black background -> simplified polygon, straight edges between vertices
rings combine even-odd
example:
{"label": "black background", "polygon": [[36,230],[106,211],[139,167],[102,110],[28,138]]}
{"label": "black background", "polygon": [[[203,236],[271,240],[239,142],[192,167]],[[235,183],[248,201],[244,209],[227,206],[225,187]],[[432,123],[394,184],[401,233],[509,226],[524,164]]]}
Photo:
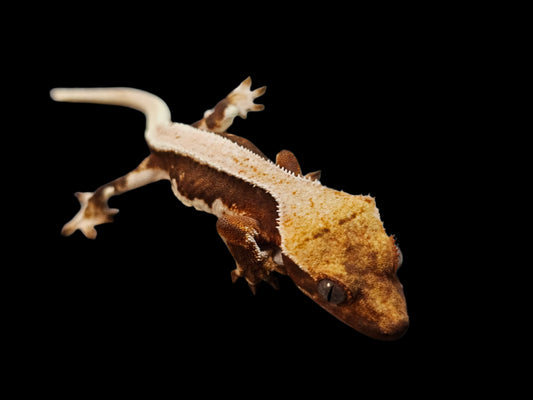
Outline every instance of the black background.
{"label": "black background", "polygon": [[[484,107],[492,98],[476,37],[458,39],[424,24],[411,28],[400,24],[381,29],[345,28],[323,39],[318,28],[312,36],[297,31],[288,39],[273,36],[255,45],[219,32],[194,43],[188,40],[195,32],[167,33],[165,44],[151,41],[137,31],[125,36],[119,31],[107,36],[78,35],[75,22],[66,29],[53,30],[43,37],[32,37],[32,43],[46,52],[33,58],[19,83],[27,92],[15,101],[24,114],[17,118],[17,132],[24,131],[17,146],[30,145],[22,160],[22,170],[28,179],[14,183],[22,188],[14,201],[25,208],[12,232],[26,246],[18,250],[7,308],[13,313],[17,368],[32,370],[43,388],[60,390],[67,382],[77,390],[98,392],[100,385],[110,383],[113,390],[161,387],[177,392],[193,389],[200,393],[215,385],[218,393],[229,393],[248,381],[254,386],[253,393],[276,392],[282,383],[297,390],[324,389],[330,394],[339,389],[415,393],[455,391],[465,383],[475,390],[477,383],[470,372],[492,358],[482,341],[495,325],[486,315],[485,297],[472,293],[472,282],[483,264],[478,255],[480,230],[475,228],[475,196],[485,180],[482,162],[472,161],[472,154],[485,154],[486,132],[479,124],[491,125],[493,116]],[[149,153],[143,137],[145,118],[137,111],[109,106],[53,103],[47,92],[54,87],[130,86],[153,92],[168,102],[175,122],[193,123],[249,75],[254,87],[269,86],[261,101],[267,110],[236,121],[230,132],[248,138],[272,159],[283,148],[295,152],[305,173],[322,169],[322,184],[354,194],[374,195],[388,234],[395,234],[405,257],[400,273],[412,323],[405,337],[392,343],[371,340],[333,318],[298,291],[288,278],[282,278],[280,292],[262,284],[254,297],[243,280],[233,285],[229,275],[235,263],[216,232],[214,217],[183,206],[173,195],[167,182],[157,183],[110,200],[110,206],[121,210],[113,224],[99,226],[96,241],[87,240],[78,232],[68,239],[60,236],[61,227],[79,210],[76,191],[90,191],[134,169]],[[191,382],[202,378],[201,387]]]}

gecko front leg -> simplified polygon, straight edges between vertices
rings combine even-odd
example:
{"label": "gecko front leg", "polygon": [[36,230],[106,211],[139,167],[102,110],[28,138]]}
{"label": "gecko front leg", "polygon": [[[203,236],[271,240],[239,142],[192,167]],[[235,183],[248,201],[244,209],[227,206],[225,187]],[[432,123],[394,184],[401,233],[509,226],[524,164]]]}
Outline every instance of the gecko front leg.
{"label": "gecko front leg", "polygon": [[231,274],[234,283],[241,277],[245,278],[254,295],[256,291],[256,285],[262,281],[266,281],[277,289],[278,285],[276,278],[270,274],[272,271],[277,270],[277,266],[272,260],[270,251],[265,251],[261,249],[258,242],[262,242],[259,232],[260,231],[258,222],[252,218],[240,215],[225,213],[217,220],[217,231],[227,246],[230,252],[236,261],[237,267]]}
{"label": "gecko front leg", "polygon": [[76,193],[76,196],[80,202],[81,208],[74,218],[62,228],[62,235],[69,236],[79,229],[88,239],[95,239],[97,235],[95,226],[107,223],[113,222],[113,217],[118,213],[118,209],[109,209],[108,204],[109,198],[157,181],[164,179],[168,179],[168,174],[157,166],[157,165],[152,155],[143,161],[137,168],[128,174],[109,183],[99,188],[93,193]]}

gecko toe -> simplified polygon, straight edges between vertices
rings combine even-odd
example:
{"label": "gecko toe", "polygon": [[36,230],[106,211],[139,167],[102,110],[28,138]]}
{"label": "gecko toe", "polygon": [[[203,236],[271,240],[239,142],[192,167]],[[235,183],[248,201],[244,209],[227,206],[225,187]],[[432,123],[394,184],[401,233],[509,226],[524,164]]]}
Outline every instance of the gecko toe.
{"label": "gecko toe", "polygon": [[250,289],[253,295],[256,296],[257,294],[257,284],[252,283],[248,281],[249,282],[247,282]]}
{"label": "gecko toe", "polygon": [[258,98],[262,96],[266,93],[267,87],[268,86],[264,86],[262,87],[257,89],[252,92],[252,95],[254,99]]}
{"label": "gecko toe", "polygon": [[251,88],[252,84],[252,80],[251,76],[248,76],[239,86],[240,88],[247,89]]}
{"label": "gecko toe", "polygon": [[231,279],[233,284],[235,284],[241,276],[240,271],[238,269],[234,269],[236,270],[231,271]]}

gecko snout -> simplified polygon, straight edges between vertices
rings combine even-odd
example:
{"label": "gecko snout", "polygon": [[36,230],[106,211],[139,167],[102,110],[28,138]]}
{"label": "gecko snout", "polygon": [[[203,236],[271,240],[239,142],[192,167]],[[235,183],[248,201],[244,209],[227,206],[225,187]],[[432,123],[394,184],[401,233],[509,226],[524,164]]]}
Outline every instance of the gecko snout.
{"label": "gecko snout", "polygon": [[386,295],[360,299],[358,310],[359,317],[352,320],[356,325],[360,324],[360,330],[367,335],[376,339],[388,341],[392,340],[396,340],[404,336],[409,327],[409,320],[405,298],[401,285],[397,281],[396,289],[398,290],[394,292],[388,292]]}
{"label": "gecko snout", "polygon": [[406,317],[387,323],[385,327],[378,329],[377,335],[375,337],[378,339],[388,341],[396,340],[404,336],[407,331],[409,327],[409,319]]}

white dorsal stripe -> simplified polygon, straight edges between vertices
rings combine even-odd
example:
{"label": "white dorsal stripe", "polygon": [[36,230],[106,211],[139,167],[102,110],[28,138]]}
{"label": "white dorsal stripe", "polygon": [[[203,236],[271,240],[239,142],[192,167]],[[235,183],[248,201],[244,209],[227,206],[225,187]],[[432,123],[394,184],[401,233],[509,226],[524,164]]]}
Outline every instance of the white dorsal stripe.
{"label": "white dorsal stripe", "polygon": [[[294,192],[297,188],[301,190],[310,186],[314,188],[321,186],[319,182],[297,176],[290,172],[279,167],[271,161],[267,160],[247,149],[221,136],[213,133],[197,129],[189,125],[174,122],[170,127],[160,127],[155,131],[148,131],[146,139],[150,146],[158,150],[176,152],[192,158],[197,161],[262,188],[272,195],[279,202],[290,202]],[[287,195],[289,190],[292,195]]]}

